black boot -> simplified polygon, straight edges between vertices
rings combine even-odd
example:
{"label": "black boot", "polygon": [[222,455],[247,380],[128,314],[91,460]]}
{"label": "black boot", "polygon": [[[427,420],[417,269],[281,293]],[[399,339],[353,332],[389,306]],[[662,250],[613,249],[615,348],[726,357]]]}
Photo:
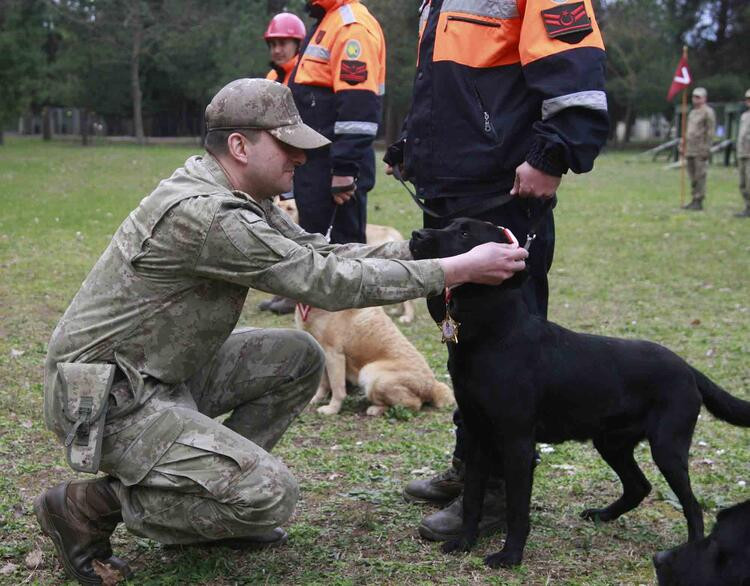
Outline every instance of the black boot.
{"label": "black boot", "polygon": [[745,218],[750,217],[750,204],[748,204],[748,206],[742,211],[734,214],[734,217],[743,218]]}
{"label": "black boot", "polygon": [[42,530],[53,542],[67,574],[82,584],[101,584],[102,580],[94,570],[94,561],[109,566],[109,571],[118,573],[125,579],[132,574],[126,562],[113,555],[109,539],[118,523],[122,521],[120,502],[107,476],[90,480],[67,482],[51,488],[35,499],[34,510]]}

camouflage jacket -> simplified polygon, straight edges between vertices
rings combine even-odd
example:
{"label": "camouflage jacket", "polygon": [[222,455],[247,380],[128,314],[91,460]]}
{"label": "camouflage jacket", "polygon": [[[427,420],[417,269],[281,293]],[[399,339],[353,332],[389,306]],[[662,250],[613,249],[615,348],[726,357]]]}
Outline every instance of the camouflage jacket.
{"label": "camouflage jacket", "polygon": [[737,139],[737,158],[750,158],[750,109],[742,114],[740,121],[739,129]]}
{"label": "camouflage jacket", "polygon": [[444,274],[437,260],[413,261],[405,241],[373,246],[359,244],[331,245],[320,235],[306,233],[268,200],[259,204],[245,193],[233,191],[216,160],[209,155],[192,157],[168,179],[164,181],[126,218],[82,285],[54,331],[49,344],[45,374],[45,420],[48,427],[62,437],[61,391],[56,368],[58,362],[115,363],[127,379],[128,395],[118,397],[107,418],[123,417],[147,401],[154,385],[144,383],[149,379],[172,385],[188,380],[217,351],[238,322],[249,287],[288,297],[328,310],[384,304],[440,293],[444,285]]}
{"label": "camouflage jacket", "polygon": [[716,122],[714,110],[708,104],[701,107],[692,109],[689,113],[687,118],[686,141],[686,145],[685,152],[686,156],[691,156],[708,157],[710,153],[710,149],[714,137]]}

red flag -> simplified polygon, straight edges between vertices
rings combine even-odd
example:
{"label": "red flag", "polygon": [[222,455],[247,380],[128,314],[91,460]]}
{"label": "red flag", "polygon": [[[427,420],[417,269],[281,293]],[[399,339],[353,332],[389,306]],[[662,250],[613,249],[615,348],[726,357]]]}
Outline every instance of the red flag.
{"label": "red flag", "polygon": [[688,67],[687,57],[683,55],[680,60],[676,69],[672,82],[667,95],[667,101],[671,101],[674,96],[682,90],[688,87],[692,80]]}

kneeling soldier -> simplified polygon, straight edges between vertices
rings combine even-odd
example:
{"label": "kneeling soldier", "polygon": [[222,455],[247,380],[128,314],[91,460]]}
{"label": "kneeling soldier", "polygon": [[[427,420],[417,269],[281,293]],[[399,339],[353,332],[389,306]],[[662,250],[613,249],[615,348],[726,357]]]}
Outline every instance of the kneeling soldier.
{"label": "kneeling soldier", "polygon": [[[298,497],[297,483],[283,463],[268,453],[315,392],[325,364],[321,349],[309,334],[291,330],[235,328],[250,286],[329,310],[389,303],[440,293],[444,287],[466,282],[498,283],[524,267],[525,250],[497,244],[481,246],[467,254],[441,260],[413,261],[406,242],[369,246],[360,244],[330,245],[322,236],[305,233],[272,204],[272,196],[290,190],[295,168],[305,162],[305,150],[328,145],[327,139],[302,123],[288,88],[273,81],[241,79],[226,85],[206,109],[206,154],[192,157],[163,182],[125,219],[63,316],[50,339],[45,375],[45,421],[64,446],[72,469],[106,476],[61,484],[44,492],[35,500],[35,511],[43,532],[51,538],[68,574],[85,585],[101,583],[94,566],[102,562],[125,577],[131,573],[126,562],[114,556],[108,539],[120,521],[132,532],[168,545],[230,540],[238,546],[261,547],[282,542],[287,536],[279,527],[289,519]],[[212,418],[230,412],[223,424]]]}

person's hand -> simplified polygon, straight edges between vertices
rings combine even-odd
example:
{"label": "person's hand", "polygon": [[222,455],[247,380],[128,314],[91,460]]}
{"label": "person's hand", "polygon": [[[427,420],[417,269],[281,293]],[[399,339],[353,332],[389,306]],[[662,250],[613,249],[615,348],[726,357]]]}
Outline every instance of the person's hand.
{"label": "person's hand", "polygon": [[[348,191],[336,193],[332,195],[334,201],[337,205],[341,205],[345,203],[354,196],[356,187],[352,187],[352,189]],[[331,187],[335,187],[348,186],[354,183],[354,176],[337,176],[332,176]]]}
{"label": "person's hand", "polygon": [[545,199],[553,197],[561,181],[561,177],[548,175],[532,166],[526,161],[516,168],[515,182],[510,194],[516,196],[523,198],[531,197]]}
{"label": "person's hand", "polygon": [[528,251],[515,244],[504,244],[491,242],[482,244],[463,254],[439,259],[445,274],[445,286],[450,287],[469,282],[491,285],[498,285],[526,267],[525,260],[528,256]]}
{"label": "person's hand", "polygon": [[393,175],[393,167],[390,165],[386,163],[385,166],[385,171],[384,171],[386,175]]}

